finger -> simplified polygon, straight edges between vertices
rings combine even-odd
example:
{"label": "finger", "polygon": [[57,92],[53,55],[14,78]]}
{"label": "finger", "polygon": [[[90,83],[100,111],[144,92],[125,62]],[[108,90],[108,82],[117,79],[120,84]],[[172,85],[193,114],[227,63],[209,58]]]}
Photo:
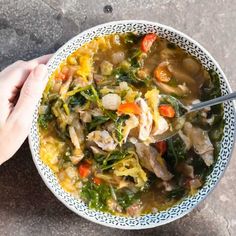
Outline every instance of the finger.
{"label": "finger", "polygon": [[40,64],[32,71],[22,87],[20,94],[20,96],[9,118],[9,122],[16,122],[16,120],[18,124],[18,118],[21,118],[21,124],[25,123],[30,127],[32,119],[33,114],[37,104],[41,97],[47,81],[47,69],[45,65],[41,64]]}
{"label": "finger", "polygon": [[46,64],[52,55],[53,54],[48,54],[50,55],[45,55],[34,59],[29,61],[18,61],[9,66],[2,71],[0,75],[0,79],[1,87],[5,87],[6,93],[11,87],[11,89],[15,87],[17,88],[21,88],[21,87],[30,73],[34,68],[40,64]]}
{"label": "finger", "polygon": [[36,65],[42,64],[46,64],[52,56],[54,54],[46,54],[48,55],[44,55],[37,58],[33,59],[27,62],[33,65],[34,64],[38,64]]}
{"label": "finger", "polygon": [[[6,122],[6,130],[8,130],[8,135],[6,134],[8,138],[8,142],[11,144],[10,147],[6,147],[4,151],[5,156],[11,157],[15,152],[22,144],[26,138],[29,132],[31,125],[34,112],[37,104],[40,99],[47,81],[47,70],[46,66],[41,64],[36,67],[30,74],[23,86],[20,95],[19,99],[17,103],[12,112],[8,118]],[[17,135],[9,136],[9,132],[17,132]]]}
{"label": "finger", "polygon": [[5,68],[2,72],[2,73],[6,71],[8,71],[12,69],[18,69],[20,64],[21,65],[25,68],[25,67],[32,70],[33,69],[38,65],[41,64],[46,64],[50,58],[51,58],[53,54],[46,54],[48,55],[44,55],[37,58],[35,58],[31,60],[27,61],[19,60]]}

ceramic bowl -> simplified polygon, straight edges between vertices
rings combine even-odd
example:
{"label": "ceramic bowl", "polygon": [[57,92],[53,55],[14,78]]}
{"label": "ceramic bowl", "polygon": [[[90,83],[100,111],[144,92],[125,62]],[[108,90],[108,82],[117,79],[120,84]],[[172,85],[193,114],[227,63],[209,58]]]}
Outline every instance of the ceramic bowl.
{"label": "ceramic bowl", "polygon": [[[38,171],[46,185],[59,200],[72,211],[81,216],[91,221],[110,227],[126,229],[141,229],[159,226],[175,220],[185,215],[195,208],[215,187],[225,170],[229,162],[234,143],[234,136],[236,119],[235,116],[235,107],[233,102],[227,102],[224,106],[224,110],[225,126],[219,156],[210,175],[208,176],[204,185],[194,196],[189,196],[185,198],[178,204],[166,210],[155,213],[137,217],[124,217],[111,215],[111,214],[89,209],[83,201],[74,197],[62,189],[59,184],[56,177],[50,168],[41,161],[39,154],[39,138],[37,124],[37,111],[35,112],[32,126],[29,137],[29,141],[33,159]],[[47,65],[50,76],[63,60],[74,51],[86,43],[97,37],[115,33],[136,32],[141,34],[156,33],[159,37],[164,38],[177,45],[199,60],[205,68],[215,70],[219,76],[221,90],[223,95],[230,93],[231,89],[227,80],[222,70],[218,64],[208,52],[198,43],[186,35],[170,27],[157,23],[139,20],[129,21],[121,21],[106,23],[89,29],[77,35],[69,41],[56,52]]]}

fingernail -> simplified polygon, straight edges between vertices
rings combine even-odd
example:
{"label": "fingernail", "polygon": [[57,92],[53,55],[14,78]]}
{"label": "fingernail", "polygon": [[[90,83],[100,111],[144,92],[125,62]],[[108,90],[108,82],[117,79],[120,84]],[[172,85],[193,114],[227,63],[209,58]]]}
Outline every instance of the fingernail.
{"label": "fingernail", "polygon": [[35,77],[44,81],[46,81],[48,79],[48,75],[47,66],[43,64],[41,64],[37,66],[34,70],[34,72],[33,72]]}

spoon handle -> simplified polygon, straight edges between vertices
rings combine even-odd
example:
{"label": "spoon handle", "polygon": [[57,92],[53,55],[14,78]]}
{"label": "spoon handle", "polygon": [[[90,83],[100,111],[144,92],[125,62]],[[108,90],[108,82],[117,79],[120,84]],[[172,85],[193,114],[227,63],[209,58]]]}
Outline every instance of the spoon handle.
{"label": "spoon handle", "polygon": [[218,97],[214,99],[203,102],[202,102],[195,104],[191,105],[189,109],[189,112],[196,111],[201,109],[207,107],[219,104],[229,100],[233,100],[236,99],[236,92],[234,92],[229,94],[228,94],[224,96]]}

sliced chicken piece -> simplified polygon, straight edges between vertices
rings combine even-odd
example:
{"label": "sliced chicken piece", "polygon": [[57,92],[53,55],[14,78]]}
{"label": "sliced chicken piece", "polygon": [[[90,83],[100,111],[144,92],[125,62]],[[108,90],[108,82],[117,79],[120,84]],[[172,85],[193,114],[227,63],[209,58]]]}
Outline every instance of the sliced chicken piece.
{"label": "sliced chicken piece", "polygon": [[191,148],[192,144],[192,143],[189,137],[185,135],[182,131],[181,129],[178,133],[180,137],[183,141],[186,147],[186,150],[189,150]]}
{"label": "sliced chicken piece", "polygon": [[115,143],[113,139],[110,135],[108,131],[104,130],[102,131],[94,131],[90,133],[87,135],[87,139],[88,141],[92,141],[96,143],[102,150],[108,151],[112,151],[116,148],[117,144]]}
{"label": "sliced chicken piece", "polygon": [[92,121],[92,117],[91,112],[87,111],[80,110],[79,112],[80,116],[80,118],[84,123],[88,123]]}
{"label": "sliced chicken piece", "polygon": [[69,126],[69,133],[72,144],[76,147],[75,148],[73,152],[71,157],[70,158],[71,162],[75,165],[77,164],[83,159],[84,155],[83,151],[81,148],[81,143],[85,142],[84,141],[84,136],[83,129],[80,123],[77,119],[74,119],[71,126]]}
{"label": "sliced chicken piece", "polygon": [[153,121],[152,116],[150,109],[147,104],[145,100],[141,98],[137,98],[139,99],[136,99],[137,104],[140,106],[141,110],[141,114],[139,118],[139,138],[141,141],[145,141],[149,138],[152,128]]}
{"label": "sliced chicken piece", "polygon": [[76,165],[83,159],[84,155],[83,151],[80,149],[74,149],[72,156],[70,156],[70,159],[73,164]]}
{"label": "sliced chicken piece", "polygon": [[152,135],[159,135],[163,133],[168,130],[169,126],[166,120],[161,116],[160,115],[158,111],[159,99],[159,91],[155,88],[156,89],[149,90],[145,95],[146,100],[149,107],[150,107],[153,120],[153,121]]}
{"label": "sliced chicken piece", "polygon": [[72,123],[72,125],[75,129],[75,131],[77,135],[78,139],[80,143],[84,142],[84,137],[85,139],[84,134],[84,129],[82,125],[78,120],[79,119],[74,119]]}
{"label": "sliced chicken piece", "polygon": [[105,152],[101,149],[95,146],[90,146],[91,149],[94,154],[106,155],[105,154],[107,153]]}
{"label": "sliced chicken piece", "polygon": [[151,146],[148,146],[142,143],[137,143],[135,144],[136,150],[140,160],[140,164],[144,167],[150,171],[155,173],[155,175],[165,181],[166,181],[170,180],[173,176],[168,170],[165,163],[164,159],[161,158],[156,150],[156,149]]}
{"label": "sliced chicken piece", "polygon": [[80,143],[74,127],[73,126],[69,126],[69,133],[71,141],[76,148],[79,149],[80,149]]}
{"label": "sliced chicken piece", "polygon": [[211,166],[213,164],[214,160],[214,156],[213,154],[214,148],[209,138],[208,133],[200,128],[196,127],[193,126],[190,122],[186,122],[184,126],[184,133],[188,136],[192,143],[195,151],[198,155],[199,154],[204,161],[207,166]]}
{"label": "sliced chicken piece", "polygon": [[153,172],[153,169],[151,164],[150,163],[150,159],[155,159],[157,155],[157,153],[155,153],[155,149],[152,153],[152,150],[153,148],[142,143],[138,143],[140,142],[136,143],[135,142],[136,151],[138,155],[140,160],[140,164],[148,170],[152,172]]}
{"label": "sliced chicken piece", "polygon": [[123,138],[122,142],[124,142],[125,143],[129,134],[131,130],[135,128],[139,125],[139,121],[137,117],[136,116],[131,114],[129,120],[128,118],[125,122],[125,125],[123,129]]}
{"label": "sliced chicken piece", "polygon": [[169,126],[166,120],[161,116],[160,115],[157,119],[157,125],[155,129],[153,131],[153,135],[155,135],[153,136],[162,134],[169,129]]}
{"label": "sliced chicken piece", "polygon": [[180,163],[177,167],[177,171],[180,171],[178,172],[183,173],[183,175],[187,177],[194,178],[194,170],[193,166],[190,165],[186,163]]}

